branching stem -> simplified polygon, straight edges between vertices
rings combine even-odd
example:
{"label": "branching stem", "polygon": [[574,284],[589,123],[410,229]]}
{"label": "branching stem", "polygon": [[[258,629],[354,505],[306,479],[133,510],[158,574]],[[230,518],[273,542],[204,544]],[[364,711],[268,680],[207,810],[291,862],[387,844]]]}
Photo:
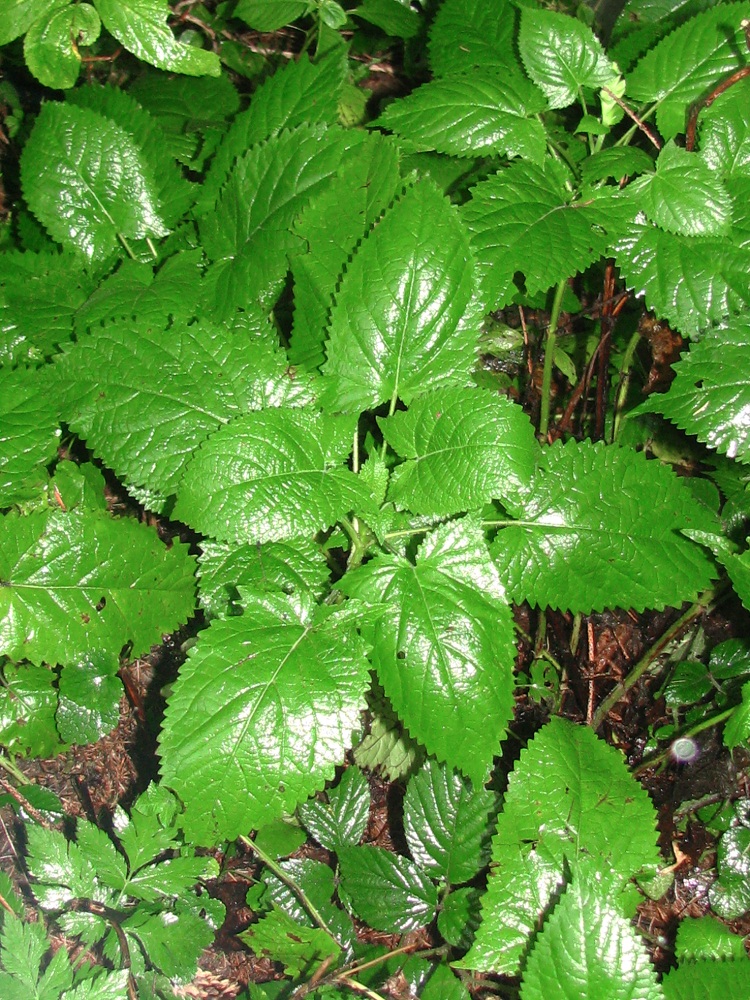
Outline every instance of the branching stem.
{"label": "branching stem", "polygon": [[593,715],[591,725],[595,731],[599,728],[611,710],[650,669],[669,643],[694,620],[707,611],[717,599],[717,592],[714,587],[704,593],[659,639],[629,673],[610,693],[601,703]]}
{"label": "branching stem", "polygon": [[318,927],[323,930],[339,947],[339,943],[323,917],[304,891],[284,870],[280,865],[252,840],[245,836],[240,836],[239,840],[244,846],[255,854],[297,897]]}

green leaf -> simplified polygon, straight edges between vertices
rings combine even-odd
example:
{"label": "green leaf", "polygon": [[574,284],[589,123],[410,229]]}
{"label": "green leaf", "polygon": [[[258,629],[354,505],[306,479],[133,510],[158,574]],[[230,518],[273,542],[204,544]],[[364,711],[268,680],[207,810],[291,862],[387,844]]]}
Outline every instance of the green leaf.
{"label": "green leaf", "polygon": [[[293,259],[292,266],[294,285],[294,323],[290,340],[289,356],[291,361],[308,369],[318,368],[326,360],[324,347],[330,310],[334,300],[334,291],[358,243],[392,201],[400,185],[397,146],[389,139],[376,133],[367,137],[355,158],[340,172],[336,185],[328,188],[308,206],[294,224],[294,232],[305,241],[308,252]],[[335,227],[330,221],[335,218]]]}
{"label": "green leaf", "polygon": [[353,758],[358,767],[382,774],[390,781],[399,781],[405,778],[417,768],[425,756],[421,746],[409,736],[386,698],[377,685],[378,695],[368,697],[368,706],[371,719],[368,732],[353,752]]}
{"label": "green leaf", "polygon": [[[11,366],[22,364],[37,364],[56,354],[61,345],[72,338],[75,312],[86,300],[94,289],[94,283],[83,266],[83,259],[74,251],[62,253],[5,253],[1,259],[3,287],[0,308],[0,361]],[[37,377],[41,382],[46,377],[37,372]]]}
{"label": "green leaf", "polygon": [[732,202],[727,190],[715,173],[698,157],[670,141],[662,148],[656,163],[656,171],[633,182],[627,189],[627,196],[631,199],[636,210],[642,210],[650,220],[666,231],[685,236],[718,236],[728,231],[732,214]]}
{"label": "green leaf", "polygon": [[0,744],[14,753],[45,757],[52,756],[61,749],[60,742],[55,722],[55,714],[57,707],[57,693],[53,686],[54,676],[48,667],[25,664],[18,666],[6,664],[3,669],[3,684],[0,690]]}
{"label": "green leaf", "polygon": [[522,10],[518,46],[525,69],[533,81],[546,94],[550,108],[565,108],[578,98],[582,87],[597,88],[609,83],[617,74],[617,70],[607,58],[601,45],[591,29],[580,21],[566,14],[528,7]]}
{"label": "green leaf", "polygon": [[508,509],[520,520],[500,531],[491,550],[512,599],[582,613],[616,607],[640,609],[679,605],[686,600],[694,600],[716,574],[711,561],[697,546],[688,543],[680,533],[682,527],[716,532],[715,516],[695,499],[668,467],[647,460],[643,455],[613,446],[572,441],[558,442],[546,451],[531,490]]}
{"label": "green leaf", "polygon": [[661,412],[681,429],[691,434],[719,453],[745,463],[750,462],[750,378],[746,374],[750,369],[750,316],[741,316],[729,321],[724,328],[713,330],[699,342],[692,344],[689,353],[683,354],[674,367],[676,375],[666,394],[652,394],[640,408],[640,412]]}
{"label": "green leaf", "polygon": [[165,22],[171,11],[166,0],[93,0],[106,29],[122,44],[139,59],[161,69],[193,76],[220,76],[221,64],[216,53],[176,41],[171,30]]}
{"label": "green leaf", "polygon": [[726,1000],[744,1000],[747,994],[747,985],[750,974],[750,961],[745,957],[719,961],[708,959],[684,963],[677,968],[669,971],[663,978],[662,985],[664,1000],[702,1000],[710,996],[719,996]]}
{"label": "green leaf", "polygon": [[512,669],[515,651],[511,616],[479,526],[466,519],[442,526],[428,536],[419,548],[416,565],[397,555],[378,555],[365,566],[346,575],[339,585],[348,595],[362,598],[373,605],[380,602],[390,609],[366,631],[373,643],[373,662],[388,697],[412,736],[421,741],[430,753],[466,774],[478,785],[483,785],[512,713]]}
{"label": "green leaf", "polygon": [[59,0],[48,13],[31,24],[24,40],[24,55],[28,68],[44,86],[56,89],[72,88],[78,79],[81,62],[78,45],[87,46],[93,44],[100,34],[101,22],[95,9],[88,3],[70,4],[69,0]]}
{"label": "green leaf", "polygon": [[725,178],[748,175],[750,171],[750,105],[748,101],[748,81],[746,80],[730,88],[718,97],[711,106],[703,111],[700,120],[700,156],[709,167]]}
{"label": "green leaf", "polygon": [[202,215],[212,210],[235,161],[246,153],[249,148],[286,129],[294,130],[301,125],[335,125],[338,121],[338,101],[344,78],[345,64],[341,59],[327,57],[314,63],[304,54],[297,60],[290,60],[266,79],[254,93],[249,107],[235,117],[212,160],[195,206],[196,215]]}
{"label": "green leaf", "polygon": [[388,35],[399,38],[407,39],[415,36],[419,31],[421,23],[420,12],[411,7],[409,3],[404,0],[364,0],[353,13],[358,17],[362,18],[379,27]]}
{"label": "green leaf", "polygon": [[[354,940],[354,930],[349,916],[333,902],[336,886],[333,869],[326,864],[307,858],[297,858],[281,862],[280,868],[318,912],[340,945],[349,948]],[[268,872],[265,876],[271,903],[284,911],[286,915],[301,924],[310,927],[315,926],[315,922],[296,894],[287,884]]]}
{"label": "green leaf", "polygon": [[0,370],[0,507],[7,507],[38,496],[48,477],[45,466],[56,456],[60,438],[58,408],[55,398],[47,391],[48,379],[43,372],[22,368],[11,371],[7,369]]}
{"label": "green leaf", "polygon": [[283,819],[275,819],[261,827],[256,833],[254,840],[255,845],[267,854],[276,859],[287,857],[293,853],[307,841],[307,833],[301,826]]}
{"label": "green leaf", "polygon": [[180,810],[176,798],[166,787],[152,782],[131,807],[129,816],[119,805],[114,809],[113,828],[119,842],[128,857],[129,871],[135,873],[163,852],[177,848],[179,814]]}
{"label": "green leaf", "polygon": [[155,183],[147,170],[140,150],[124,130],[102,116],[88,109],[49,102],[43,105],[21,157],[21,173],[24,195],[33,213],[54,238],[65,245],[75,247],[92,261],[104,260],[117,250],[121,240],[163,236],[168,232],[160,216]]}
{"label": "green leaf", "polygon": [[[188,250],[169,258],[156,273],[151,265],[124,259],[116,271],[106,276],[75,314],[75,325],[79,341],[90,328],[106,326],[118,321],[122,324],[135,325],[143,331],[149,325],[166,327],[171,322],[192,319],[198,307],[201,290],[201,251]],[[258,322],[258,336],[262,337],[263,324]],[[253,323],[253,318],[246,315],[246,319]]]}
{"label": "green leaf", "polygon": [[495,794],[480,787],[474,788],[469,780],[444,765],[428,759],[419,772],[410,779],[404,801],[404,830],[412,859],[434,878],[443,879],[452,885],[470,881],[488,861],[491,832],[491,821],[497,805]]}
{"label": "green leaf", "polygon": [[303,125],[276,135],[252,148],[236,160],[222,191],[215,212],[201,218],[199,227],[206,254],[215,265],[216,293],[220,316],[228,315],[237,305],[245,306],[260,298],[271,301],[277,296],[288,268],[288,255],[301,249],[300,241],[289,232],[294,219],[310,200],[328,185],[364,141],[364,134],[320,125]]}
{"label": "green leaf", "polygon": [[615,237],[612,247],[621,275],[630,289],[645,299],[647,306],[687,336],[694,336],[707,327],[720,321],[729,314],[738,312],[750,305],[750,291],[746,280],[750,265],[750,247],[739,247],[727,239],[680,236],[667,233],[643,220],[632,223],[626,233]]}
{"label": "green leaf", "polygon": [[406,933],[432,922],[437,904],[437,890],[431,881],[416,864],[385,849],[368,845],[356,847],[341,847],[338,853],[340,872],[339,892],[346,906],[372,928],[391,933]]}
{"label": "green leaf", "polygon": [[323,961],[337,958],[341,950],[331,936],[320,928],[306,926],[292,919],[275,905],[270,913],[266,914],[244,931],[242,936],[258,956],[266,956],[282,964],[286,975],[309,978]]}
{"label": "green leaf", "polygon": [[292,543],[273,542],[262,545],[252,544],[238,545],[233,543],[206,541],[201,543],[201,554],[198,559],[199,593],[201,605],[208,616],[219,617],[241,613],[240,588],[249,591],[280,590],[288,595],[309,593],[317,599],[322,597],[330,579],[330,571],[324,555],[319,546],[309,539],[299,538]]}
{"label": "green leaf", "polygon": [[179,490],[174,516],[218,540],[262,543],[311,534],[334,523],[356,507],[367,494],[366,485],[340,463],[349,455],[352,437],[352,420],[319,414],[311,410],[271,409],[239,417],[210,437],[189,464]]}
{"label": "green leaf", "polygon": [[457,889],[444,896],[441,902],[441,907],[438,914],[437,925],[439,931],[447,943],[463,952],[468,949],[479,922],[479,910],[480,890],[471,887]]}
{"label": "green leaf", "polygon": [[82,980],[74,989],[63,994],[61,1000],[128,1000],[129,970],[123,969],[118,971],[102,971],[94,978]]}
{"label": "green leaf", "polygon": [[429,54],[430,64],[435,76],[446,76],[488,70],[496,74],[507,64],[519,69],[514,49],[518,11],[509,0],[446,0],[440,6],[430,31]]}
{"label": "green leaf", "polygon": [[117,656],[98,650],[92,650],[70,661],[61,672],[59,684],[59,701],[56,718],[61,738],[68,743],[84,745],[95,742],[115,728],[119,720],[119,704],[123,691],[122,683],[118,677],[119,662]]}
{"label": "green leaf", "polygon": [[386,441],[399,455],[407,459],[392,472],[387,499],[415,514],[446,515],[479,508],[491,499],[514,498],[519,491],[527,489],[540,453],[531,424],[521,408],[494,392],[450,387],[438,390],[416,398],[407,411],[377,420]]}
{"label": "green leaf", "polygon": [[35,880],[34,895],[43,909],[53,911],[60,909],[71,900],[79,898],[95,899],[99,894],[93,859],[89,859],[75,842],[66,840],[62,833],[34,825],[27,827],[28,848],[27,861],[29,872]]}
{"label": "green leaf", "polygon": [[43,924],[26,922],[15,918],[4,921],[0,961],[4,971],[0,971],[0,987],[4,1000],[58,1000],[73,983],[73,972],[65,946],[58,949],[46,964],[45,959],[51,945]]}
{"label": "green leaf", "polygon": [[602,874],[598,889],[621,911],[628,906],[621,895],[629,879],[644,866],[657,864],[659,857],[656,842],[656,814],[646,792],[629,773],[621,753],[597,739],[591,729],[554,717],[527,746],[511,775],[492,846],[492,867],[482,906],[482,921],[469,954],[459,963],[463,967],[515,975],[541,914],[546,911],[563,882],[564,872],[588,864]]}
{"label": "green leaf", "polygon": [[629,921],[625,919],[596,883],[596,872],[592,872],[587,879],[578,878],[567,889],[537,938],[524,969],[521,993],[522,1000],[547,1000],[552,994],[561,1000],[598,1000],[605,997],[609,1000],[661,1000],[662,992],[642,940]]}
{"label": "green leaf", "polygon": [[581,174],[583,182],[590,185],[609,178],[613,178],[618,181],[624,177],[653,170],[653,160],[645,151],[637,147],[613,147],[602,150],[586,158],[581,165]]}
{"label": "green leaf", "polygon": [[127,866],[124,859],[105,832],[90,822],[80,819],[76,822],[76,843],[82,855],[96,872],[96,879],[104,885],[119,892],[124,890],[128,881]]}
{"label": "green leaf", "polygon": [[357,766],[350,766],[343,773],[337,785],[326,793],[327,803],[316,797],[299,806],[298,813],[300,820],[317,842],[335,854],[341,846],[357,846],[364,834],[369,816],[370,800],[369,784]]}
{"label": "green leaf", "polygon": [[[154,179],[162,218],[168,227],[174,226],[189,208],[194,197],[194,185],[185,180],[174,158],[170,155],[166,134],[156,119],[139,105],[129,93],[112,86],[86,86],[77,88],[68,97],[68,101],[103,115],[127,132],[138,147]],[[167,274],[179,267],[179,257],[168,262],[162,270]],[[138,312],[134,304],[133,311]]]}
{"label": "green leaf", "polygon": [[721,837],[718,843],[716,865],[719,876],[709,889],[709,901],[714,912],[725,920],[733,920],[750,911],[750,824],[747,819],[750,814],[750,799],[739,799],[734,803],[735,815],[734,824]]}
{"label": "green leaf", "polygon": [[304,382],[291,379],[284,354],[268,347],[268,322],[258,314],[247,315],[247,326],[233,331],[205,320],[194,323],[176,323],[167,328],[161,324],[116,324],[81,338],[61,359],[57,368],[61,411],[66,421],[124,482],[170,495],[175,494],[189,457],[219,428],[238,415],[265,406],[291,405],[307,392]]}
{"label": "green leaf", "polygon": [[633,211],[610,195],[584,201],[571,197],[570,186],[572,175],[556,161],[548,159],[543,166],[527,163],[514,164],[475,186],[469,203],[462,208],[462,217],[471,234],[471,245],[478,262],[484,298],[489,308],[497,308],[509,302],[515,294],[514,276],[519,270],[524,274],[526,294],[533,295],[582,270],[604,253],[607,247],[625,228]]}
{"label": "green leaf", "polygon": [[521,157],[541,165],[545,154],[546,136],[544,126],[534,116],[545,108],[546,103],[541,92],[520,74],[507,73],[502,76],[482,75],[452,76],[425,84],[406,97],[389,105],[375,124],[388,128],[407,139],[419,149],[432,150],[459,156],[483,156],[495,153]]}
{"label": "green leaf", "polygon": [[156,119],[166,136],[165,151],[192,170],[202,172],[207,158],[213,153],[227,129],[228,122],[241,106],[239,96],[228,75],[224,74],[215,78],[178,76],[141,66],[139,75],[128,88],[128,93],[150,114]]}
{"label": "green leaf", "polygon": [[243,20],[251,27],[258,31],[271,32],[291,23],[310,11],[314,4],[308,0],[239,0],[234,11],[235,15]]}
{"label": "green leaf", "polygon": [[712,532],[686,530],[685,535],[694,541],[709,548],[713,553],[717,560],[726,570],[734,587],[736,593],[745,607],[750,609],[750,550],[737,554],[732,545],[726,537]]}
{"label": "green leaf", "polygon": [[188,983],[195,975],[201,953],[213,943],[214,931],[208,922],[187,905],[178,903],[167,910],[161,903],[150,906],[142,904],[122,922],[121,926],[130,940],[130,947],[134,952],[139,944],[149,964],[177,983]]}
{"label": "green leaf", "polygon": [[0,45],[5,45],[27,32],[33,23],[38,19],[46,17],[55,4],[55,0],[17,0],[3,12],[4,16],[0,28]]}
{"label": "green leaf", "polygon": [[427,390],[451,383],[467,384],[473,361],[473,347],[478,332],[479,318],[475,297],[474,268],[467,237],[456,212],[430,181],[422,181],[407,191],[361,244],[346,271],[331,314],[328,360],[323,370],[329,381],[322,395],[327,407],[357,412],[397,398],[406,401]]}
{"label": "green leaf", "polygon": [[750,739],[750,680],[743,685],[741,693],[742,697],[741,703],[735,707],[734,711],[725,726],[723,736],[724,745],[730,750],[747,743]]}
{"label": "green leaf", "polygon": [[364,644],[356,632],[356,612],[319,613],[308,619],[296,615],[290,601],[271,595],[249,602],[242,617],[217,621],[204,633],[181,670],[168,705],[160,746],[163,782],[176,792],[187,808],[183,823],[187,835],[199,844],[232,838],[292,809],[330,779],[358,726],[369,676]]}
{"label": "green leaf", "polygon": [[154,864],[143,866],[128,882],[128,893],[138,899],[154,903],[159,903],[170,897],[189,897],[189,891],[200,881],[218,877],[219,871],[218,864],[214,858],[202,856],[178,856],[162,860]]}
{"label": "green leaf", "polygon": [[729,959],[747,959],[741,935],[733,933],[716,918],[709,916],[682,919],[678,925],[675,946],[676,957],[680,964],[708,959],[719,961]]}
{"label": "green leaf", "polygon": [[0,523],[0,650],[10,658],[26,658],[34,662],[65,663],[85,650],[100,648],[118,652],[126,643],[133,642],[131,656],[139,656],[189,617],[194,605],[193,560],[184,545],[175,541],[168,550],[151,529],[130,519],[114,519],[95,511],[34,513],[24,517],[6,515]]}
{"label": "green leaf", "polygon": [[668,139],[685,130],[687,109],[724,78],[744,65],[744,35],[741,22],[750,15],[750,3],[721,3],[697,15],[670,34],[648,52],[628,75],[627,95],[633,100],[645,102],[657,102],[656,123],[664,138]]}

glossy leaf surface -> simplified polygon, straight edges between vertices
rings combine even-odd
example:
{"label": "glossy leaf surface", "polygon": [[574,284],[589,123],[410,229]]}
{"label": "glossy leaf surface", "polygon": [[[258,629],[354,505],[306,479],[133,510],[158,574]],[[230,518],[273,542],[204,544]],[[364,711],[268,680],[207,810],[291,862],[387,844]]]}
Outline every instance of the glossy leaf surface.
{"label": "glossy leaf surface", "polygon": [[440,878],[454,886],[471,880],[488,859],[493,816],[497,803],[495,794],[481,787],[474,788],[470,782],[455,771],[429,758],[418,773],[410,779],[404,801],[404,826],[411,857],[434,878]]}
{"label": "glossy leaf surface", "polygon": [[260,826],[294,808],[331,778],[358,727],[370,674],[363,643],[356,631],[356,614],[347,611],[310,617],[296,612],[288,599],[269,595],[248,603],[242,617],[215,621],[190,654],[170,697],[160,744],[163,782],[177,793],[186,806],[184,824],[190,838],[208,845]]}
{"label": "glossy leaf surface", "polygon": [[523,411],[503,397],[482,390],[468,391],[457,388],[445,388],[418,397],[408,409],[378,420],[385,440],[405,461],[394,469],[389,484],[388,499],[416,514],[443,515],[479,508],[492,498],[513,497],[528,486],[540,453],[531,425]]}
{"label": "glossy leaf surface", "polygon": [[564,871],[577,872],[579,864],[601,873],[598,889],[621,913],[624,905],[621,893],[628,880],[644,866],[657,864],[656,814],[648,796],[629,773],[621,754],[596,738],[591,729],[554,717],[524,749],[510,778],[492,847],[492,868],[482,906],[482,921],[469,954],[460,963],[465,967],[515,974],[539,918],[563,883]]}
{"label": "glossy leaf surface", "polygon": [[576,101],[581,87],[598,88],[615,78],[617,73],[592,30],[580,21],[567,15],[548,10],[525,8],[522,13],[518,41],[519,51],[527,73],[546,95],[550,108],[563,108]]}
{"label": "glossy leaf surface", "polygon": [[283,353],[270,348],[268,323],[260,314],[248,316],[247,328],[233,331],[206,321],[165,326],[139,323],[135,328],[117,324],[79,339],[57,366],[62,411],[68,424],[125,482],[174,495],[189,457],[209,436],[238,415],[266,406],[293,405],[307,400],[305,382],[290,378]]}
{"label": "glossy leaf surface", "polygon": [[530,492],[511,508],[519,523],[502,528],[492,546],[492,552],[512,599],[584,613],[609,607],[649,607],[678,606],[708,586],[715,573],[710,560],[679,533],[680,529],[716,530],[713,512],[696,501],[669,469],[616,446],[570,441],[547,450]]}
{"label": "glossy leaf surface", "polygon": [[107,30],[138,58],[161,69],[196,76],[208,75],[219,76],[220,64],[216,53],[177,41],[166,23],[170,10],[166,0],[94,0],[98,12]]}
{"label": "glossy leaf surface", "polygon": [[402,100],[387,107],[376,123],[392,130],[420,148],[460,156],[475,156],[499,153],[511,157],[518,156],[540,164],[545,153],[546,137],[544,127],[534,116],[544,109],[546,103],[540,91],[519,74],[498,76],[472,74],[464,77],[453,76],[427,83]]}
{"label": "glossy leaf surface", "polygon": [[60,675],[58,705],[56,719],[61,738],[68,743],[82,745],[95,742],[115,728],[119,720],[119,703],[123,693],[123,685],[117,674],[119,663],[117,658],[101,651],[91,650],[66,664]]}
{"label": "glossy leaf surface", "polygon": [[660,133],[667,139],[685,131],[687,110],[693,102],[707,93],[723,78],[743,66],[744,37],[741,27],[741,20],[750,16],[750,3],[726,3],[703,11],[675,30],[649,51],[628,75],[627,95],[636,101],[657,102],[656,121]]}
{"label": "glossy leaf surface", "polygon": [[78,654],[93,648],[110,649],[117,655],[126,642],[133,642],[132,656],[139,655],[188,618],[194,607],[194,562],[186,547],[176,541],[168,550],[151,529],[130,519],[113,519],[104,514],[87,511],[69,513],[53,511],[25,516],[6,515],[0,522],[0,649],[11,658],[27,658],[34,662],[65,663]]}
{"label": "glossy leaf surface", "polygon": [[[24,41],[24,55],[29,69],[46,88],[63,89],[73,87],[78,77],[81,66],[81,58],[77,45],[92,45],[98,37],[101,29],[101,22],[95,9],[89,3],[71,4],[64,0],[59,0],[51,10],[31,24]],[[70,43],[73,38],[78,42],[75,47]]]}
{"label": "glossy leaf surface", "polygon": [[662,993],[643,941],[631,924],[607,898],[598,886],[593,873],[587,878],[578,878],[565,891],[542,930],[532,949],[524,970],[521,1000],[545,1000],[553,995],[561,1000],[594,1000],[605,997],[609,1000],[662,1000]]}
{"label": "glossy leaf surface", "polygon": [[292,221],[312,197],[326,186],[342,167],[347,150],[359,145],[364,137],[361,133],[348,133],[341,129],[305,124],[278,134],[251,148],[236,160],[222,189],[214,212],[201,218],[200,233],[207,256],[218,264],[215,274],[220,317],[228,315],[236,308],[278,291],[288,267],[288,254],[301,248],[301,244],[289,231]]}
{"label": "glossy leaf surface", "polygon": [[718,323],[727,315],[741,311],[750,303],[750,293],[746,279],[750,264],[750,246],[735,245],[730,240],[711,237],[693,237],[670,234],[644,221],[634,221],[625,234],[618,236],[612,247],[619,269],[628,287],[644,298],[647,305],[685,335],[694,336],[711,325]]}
{"label": "glossy leaf surface", "polygon": [[241,591],[280,591],[289,595],[309,593],[316,598],[322,597],[331,575],[322,550],[312,541],[299,537],[292,544],[285,542],[272,542],[262,545],[207,541],[203,542],[198,560],[198,573],[200,584],[200,604],[210,617],[240,614],[242,602]]}
{"label": "glossy leaf surface", "polygon": [[[366,138],[356,158],[339,172],[336,185],[328,188],[305,209],[294,224],[294,233],[306,242],[307,252],[295,257],[292,263],[292,274],[294,281],[294,321],[290,339],[289,358],[306,369],[319,368],[324,362],[328,322],[336,288],[358,244],[392,201],[401,185],[396,143],[382,135],[374,134]],[[337,225],[330,226],[334,217]]]}
{"label": "glossy leaf surface", "polygon": [[138,147],[123,129],[90,110],[51,102],[43,106],[22,155],[21,168],[24,193],[31,209],[53,238],[67,246],[75,247],[91,260],[101,260],[111,255],[120,245],[120,240],[164,236],[168,231],[160,216],[155,183],[148,171]]}
{"label": "glossy leaf surface", "polygon": [[341,878],[340,891],[348,908],[373,928],[392,933],[405,933],[432,922],[437,902],[437,890],[429,878],[411,861],[384,849],[368,845],[357,847],[343,847],[338,851]]}
{"label": "glossy leaf surface", "polygon": [[58,410],[54,397],[47,391],[40,391],[48,380],[36,370],[14,370],[2,369],[0,373],[0,506],[5,507],[27,500],[37,494],[47,478],[46,465],[55,457],[60,437]]}
{"label": "glossy leaf surface", "polygon": [[670,142],[661,151],[657,160],[655,172],[638,179],[628,187],[627,193],[636,208],[641,210],[663,230],[685,236],[716,236],[728,231],[732,214],[732,205],[729,193],[715,172],[708,168],[702,160]]}
{"label": "glossy leaf surface", "polygon": [[187,469],[178,494],[175,515],[202,532],[220,540],[259,543],[282,540],[310,534],[331,525],[359,505],[368,494],[366,484],[341,464],[351,447],[352,421],[305,410],[269,409],[239,417],[213,435],[196,454]]}
{"label": "glossy leaf surface", "polygon": [[665,1000],[700,1000],[713,994],[719,995],[726,1000],[743,1000],[747,992],[747,984],[750,973],[750,961],[745,957],[740,959],[719,961],[706,959],[681,964],[678,968],[670,970],[663,979],[662,988]]}
{"label": "glossy leaf surface", "polygon": [[512,280],[517,271],[523,272],[527,292],[531,294],[545,290],[562,279],[583,269],[602,254],[609,242],[616,238],[631,212],[610,197],[592,201],[572,200],[568,184],[571,176],[557,162],[548,159],[543,166],[519,162],[473,187],[471,201],[462,208],[462,217],[471,234],[471,246],[477,258],[484,299],[489,308],[497,308],[509,302],[516,290]]}
{"label": "glossy leaf surface", "polygon": [[430,31],[429,54],[431,69],[436,76],[447,76],[466,73],[474,73],[478,69],[496,72],[509,59],[518,68],[517,58],[514,53],[514,38],[518,10],[507,0],[446,0],[440,6]]}
{"label": "glossy leaf surface", "polygon": [[356,846],[364,834],[369,815],[370,795],[367,780],[359,768],[353,766],[346,769],[336,787],[326,792],[326,803],[315,797],[299,807],[298,812],[301,821],[320,845],[335,853],[343,846]]}
{"label": "glossy leaf surface", "polygon": [[448,524],[429,535],[421,545],[415,565],[397,556],[381,554],[363,567],[346,575],[341,585],[348,594],[391,609],[366,632],[373,642],[373,661],[386,693],[407,728],[430,752],[482,785],[493,757],[497,753],[512,711],[512,669],[514,650],[510,612],[480,529],[466,521]]}
{"label": "glossy leaf surface", "polygon": [[467,384],[472,362],[472,349],[478,330],[479,316],[475,306],[474,267],[465,232],[456,213],[431,182],[425,181],[409,189],[361,244],[346,271],[331,316],[326,365],[323,370],[329,381],[323,398],[327,408],[358,412],[398,398],[407,401],[426,390],[452,383]]}
{"label": "glossy leaf surface", "polygon": [[675,365],[676,378],[666,394],[653,395],[641,406],[644,411],[661,412],[683,430],[696,436],[710,448],[745,463],[750,461],[750,317],[737,317],[724,328],[711,332],[689,349]]}
{"label": "glossy leaf surface", "polygon": [[210,164],[196,204],[196,211],[199,216],[212,209],[235,161],[252,147],[285,129],[293,129],[304,124],[335,125],[338,120],[338,96],[343,80],[343,66],[334,59],[323,59],[314,64],[304,54],[296,61],[289,61],[262,83],[254,93],[249,108],[235,116]]}

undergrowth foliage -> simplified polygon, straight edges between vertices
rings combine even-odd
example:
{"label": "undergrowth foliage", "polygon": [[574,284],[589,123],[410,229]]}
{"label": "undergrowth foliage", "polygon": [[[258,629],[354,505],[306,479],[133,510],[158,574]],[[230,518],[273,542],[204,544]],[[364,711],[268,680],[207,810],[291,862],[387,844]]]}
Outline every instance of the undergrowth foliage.
{"label": "undergrowth foliage", "polygon": [[[710,917],[678,940],[679,967],[659,980],[631,920],[640,898],[666,891],[653,807],[618,753],[588,729],[554,717],[522,751],[501,804],[489,783],[513,714],[516,647],[512,603],[579,613],[707,603],[727,585],[750,607],[750,561],[743,538],[750,439],[750,91],[746,37],[750,3],[660,5],[631,0],[605,49],[586,19],[508,0],[444,0],[434,15],[400,0],[367,0],[348,13],[331,0],[237,3],[232,14],[250,28],[270,32],[299,17],[314,49],[267,72],[247,102],[234,84],[255,73],[234,42],[209,51],[189,31],[178,41],[160,0],[52,4],[36,0],[4,14],[0,43],[53,93],[27,118],[12,86],[3,92],[20,154],[20,186],[0,259],[0,653],[0,739],[8,756],[51,754],[104,736],[118,721],[120,654],[139,656],[201,609],[207,622],[171,690],[159,739],[161,779],[106,833],[80,820],[70,839],[43,824],[57,813],[48,800],[37,803],[28,835],[28,869],[37,906],[86,947],[100,946],[101,966],[72,965],[64,948],[50,960],[43,924],[27,923],[9,885],[3,886],[2,997],[87,998],[170,996],[170,983],[189,981],[222,913],[200,888],[216,864],[196,850],[241,838],[268,866],[249,901],[260,917],[243,935],[250,947],[282,964],[286,979],[249,990],[250,997],[373,995],[397,969],[425,1000],[468,998],[474,971],[519,977],[522,1000],[554,996],[650,1000],[740,994],[750,966],[736,938]],[[575,384],[592,348],[584,298],[613,268],[638,301],[690,341],[669,391],[640,401],[629,390],[639,333],[633,325],[600,370],[615,374],[606,412],[575,436],[556,429],[552,385],[564,377]],[[429,78],[366,124],[345,41],[363,23],[428,54]],[[533,425],[510,379],[494,379],[478,361],[509,335],[502,309],[546,310],[540,410]],[[361,767],[408,779],[403,817],[410,858],[362,843],[370,796]],[[714,908],[723,917],[747,910],[748,809],[740,806],[723,842]],[[690,481],[644,452],[658,413],[692,436],[706,475]],[[111,512],[102,467],[148,510],[186,527],[197,543],[163,542],[151,526]],[[721,708],[730,749],[750,737],[750,670],[743,646]],[[406,958],[358,941],[352,919],[398,935],[435,922],[441,948]],[[141,61],[125,87],[78,81],[83,51],[113,56],[116,42]],[[283,861],[309,834],[336,862]],[[221,8],[194,15],[213,39],[225,28]],[[611,294],[597,320],[608,337],[617,314]],[[564,338],[562,317],[581,315],[581,336]]]}

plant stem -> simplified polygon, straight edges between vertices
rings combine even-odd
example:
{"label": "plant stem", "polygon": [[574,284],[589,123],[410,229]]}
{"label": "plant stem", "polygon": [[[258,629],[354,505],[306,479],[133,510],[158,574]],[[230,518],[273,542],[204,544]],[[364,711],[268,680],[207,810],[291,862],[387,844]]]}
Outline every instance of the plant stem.
{"label": "plant stem", "polygon": [[614,408],[611,443],[615,443],[619,434],[622,417],[622,413],[630,384],[632,360],[637,346],[641,338],[640,332],[636,331],[631,337],[624,354],[620,370],[619,384],[617,389]]}
{"label": "plant stem", "polygon": [[243,845],[254,853],[297,897],[317,925],[340,947],[339,943],[335,936],[318,910],[308,897],[302,888],[285,872],[282,867],[251,839],[240,835],[239,840]]}
{"label": "plant stem", "polygon": [[718,595],[714,587],[704,593],[660,638],[647,652],[624,679],[619,683],[601,703],[593,715],[591,725],[595,732],[599,728],[610,711],[652,666],[654,662],[667,646],[685,627],[702,614],[707,611]]}
{"label": "plant stem", "polygon": [[6,771],[21,785],[27,785],[32,783],[29,780],[20,770],[11,759],[0,753],[0,767]]}
{"label": "plant stem", "polygon": [[542,440],[546,440],[549,425],[552,373],[556,344],[556,333],[562,300],[567,283],[567,278],[559,282],[555,292],[545,344],[545,354],[541,395],[541,411],[538,437]]}
{"label": "plant stem", "polygon": [[[721,724],[735,712],[737,706],[733,706],[697,723],[685,731],[677,733],[670,742],[670,746],[675,738],[688,738],[696,735],[704,730]],[[669,755],[670,749],[668,746],[665,750],[644,760],[632,773],[637,775],[646,770],[659,765]]]}

